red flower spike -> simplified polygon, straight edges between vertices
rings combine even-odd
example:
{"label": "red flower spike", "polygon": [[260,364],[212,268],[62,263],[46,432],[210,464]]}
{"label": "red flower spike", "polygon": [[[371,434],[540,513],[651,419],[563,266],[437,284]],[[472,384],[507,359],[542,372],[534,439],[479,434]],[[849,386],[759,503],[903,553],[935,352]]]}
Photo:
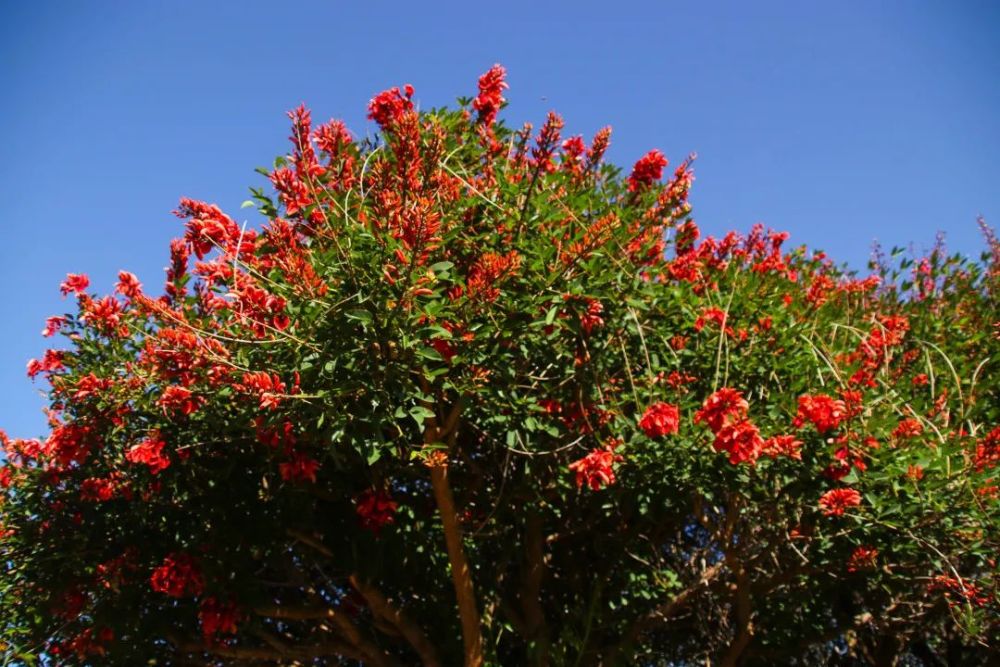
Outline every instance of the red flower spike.
{"label": "red flower spike", "polygon": [[668,161],[661,151],[655,149],[650,151],[636,162],[628,179],[628,191],[633,192],[643,190],[662,178],[663,170],[667,165]]}
{"label": "red flower spike", "polygon": [[404,87],[405,95],[401,93],[397,86],[380,93],[370,100],[368,118],[375,121],[381,128],[386,129],[399,122],[403,115],[413,109],[411,98],[414,92],[413,87],[408,84]]}
{"label": "red flower spike", "polygon": [[473,108],[479,113],[478,121],[488,127],[493,125],[500,108],[505,100],[502,96],[502,91],[509,87],[505,80],[506,72],[503,66],[496,64],[479,78],[479,94],[472,103]]}

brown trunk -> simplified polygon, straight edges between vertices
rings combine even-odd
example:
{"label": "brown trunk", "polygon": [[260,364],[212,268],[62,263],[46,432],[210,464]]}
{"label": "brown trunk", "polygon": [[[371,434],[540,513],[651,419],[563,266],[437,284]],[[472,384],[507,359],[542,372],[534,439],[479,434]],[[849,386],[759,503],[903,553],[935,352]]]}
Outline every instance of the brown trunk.
{"label": "brown trunk", "polygon": [[459,611],[464,647],[465,667],[481,667],[483,663],[483,645],[479,612],[476,603],[472,579],[462,542],[462,535],[448,478],[447,462],[442,460],[432,461],[430,468],[432,485],[437,506],[441,515],[453,580]]}

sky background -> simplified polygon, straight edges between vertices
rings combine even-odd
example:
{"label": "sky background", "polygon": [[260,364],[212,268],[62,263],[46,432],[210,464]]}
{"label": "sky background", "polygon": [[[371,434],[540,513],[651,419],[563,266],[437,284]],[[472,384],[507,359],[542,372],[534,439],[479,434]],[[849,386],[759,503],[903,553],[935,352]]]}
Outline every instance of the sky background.
{"label": "sky background", "polygon": [[974,219],[1000,220],[1000,3],[992,1],[690,2],[623,3],[553,2],[203,2],[15,2],[0,2],[0,314],[0,427],[17,437],[44,435],[43,400],[24,372],[27,359],[41,356],[48,341],[39,335],[46,317],[70,309],[57,290],[66,272],[88,273],[97,292],[110,292],[119,268],[134,271],[149,290],[159,294],[170,239],[181,234],[181,222],[170,214],[181,195],[217,203],[239,220],[257,218],[239,207],[251,185],[267,185],[253,170],[287,150],[287,110],[305,101],[317,121],[342,117],[358,136],[373,131],[364,110],[373,93],[410,82],[422,107],[439,106],[476,93],[476,77],[497,61],[509,69],[507,122],[541,121],[550,108],[564,114],[567,134],[590,134],[607,123],[614,127],[610,160],[627,167],[651,147],[661,148],[674,164],[697,151],[692,202],[699,225],[715,235],[763,222],[862,270],[875,237],[885,244],[929,248],[940,229],[951,250],[977,256],[982,246]]}

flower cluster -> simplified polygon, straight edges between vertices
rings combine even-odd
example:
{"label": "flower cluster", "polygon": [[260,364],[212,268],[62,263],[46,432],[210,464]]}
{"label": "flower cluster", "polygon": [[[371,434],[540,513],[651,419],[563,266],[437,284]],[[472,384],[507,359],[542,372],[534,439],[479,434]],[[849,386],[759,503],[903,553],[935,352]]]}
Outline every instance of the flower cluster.
{"label": "flower cluster", "polygon": [[398,505],[386,491],[375,489],[367,489],[355,498],[355,509],[361,525],[365,529],[377,534],[387,525],[394,523],[395,515]]}
{"label": "flower cluster", "polygon": [[583,458],[573,462],[569,466],[570,471],[574,472],[576,477],[576,484],[578,488],[584,485],[595,491],[614,484],[616,479],[613,467],[615,463],[622,461],[623,457],[615,453],[614,447],[609,446],[595,448]]}
{"label": "flower cluster", "polygon": [[852,488],[838,488],[826,492],[821,497],[819,501],[819,505],[825,516],[841,516],[849,509],[860,506],[861,502],[861,496],[859,492]]}
{"label": "flower cluster", "polygon": [[131,447],[125,454],[125,459],[131,463],[138,464],[143,464],[149,467],[150,472],[155,475],[169,467],[171,463],[169,457],[162,452],[166,444],[157,434],[147,439]]}
{"label": "flower cluster", "polygon": [[478,111],[480,122],[487,126],[492,126],[501,107],[505,100],[502,96],[502,91],[509,87],[505,80],[506,74],[505,68],[500,65],[496,64],[479,78],[479,94],[473,102],[473,108]]}
{"label": "flower cluster", "polygon": [[165,557],[161,565],[154,569],[150,578],[150,584],[153,590],[171,597],[179,598],[187,596],[198,597],[204,589],[204,580],[201,572],[196,562],[190,555],[183,553],[174,553]]}
{"label": "flower cluster", "polygon": [[198,616],[204,638],[208,642],[214,641],[219,634],[236,634],[238,630],[237,625],[241,616],[237,605],[231,601],[222,602],[214,597],[206,597],[200,602]]}
{"label": "flower cluster", "polygon": [[798,398],[798,412],[793,422],[794,426],[799,427],[808,422],[812,423],[818,432],[822,434],[837,428],[847,415],[847,408],[844,401],[820,393],[819,395],[803,395]]}
{"label": "flower cluster", "polygon": [[850,557],[847,564],[847,571],[852,573],[864,570],[874,569],[879,551],[875,548],[863,545],[855,548]]}
{"label": "flower cluster", "polygon": [[628,190],[634,192],[647,188],[657,181],[662,178],[663,170],[668,164],[666,157],[658,150],[653,149],[639,159],[634,166],[632,172],[628,178]]}

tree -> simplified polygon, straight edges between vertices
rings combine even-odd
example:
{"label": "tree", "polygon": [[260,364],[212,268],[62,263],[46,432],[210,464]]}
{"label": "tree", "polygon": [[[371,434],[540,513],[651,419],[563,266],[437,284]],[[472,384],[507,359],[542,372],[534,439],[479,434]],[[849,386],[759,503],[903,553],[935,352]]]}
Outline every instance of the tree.
{"label": "tree", "polygon": [[45,335],[62,335],[68,345],[28,364],[49,383],[51,433],[43,440],[3,438],[0,627],[7,664],[80,664],[651,665],[895,664],[974,664],[994,655],[1000,620],[997,568],[1000,440],[1000,244],[986,225],[988,251],[976,262],[935,250],[914,261],[895,250],[864,279],[805,247],[784,250],[787,235],[762,229],[701,240],[686,199],[692,182],[690,158],[662,182],[667,159],[652,150],[626,176],[603,160],[611,130],[563,139],[560,116],[513,131],[498,120],[506,87],[504,69],[495,65],[457,110],[416,111],[411,87],[380,92],[368,106],[381,138],[356,142],[338,120],[314,128],[306,108],[292,111],[292,151],[265,171],[275,194],[254,188],[252,203],[269,220],[261,230],[242,228],[215,205],[181,199],[184,236],[172,242],[165,294],[154,298],[126,271],[109,297],[91,294],[86,276],[70,274],[61,289],[79,308],[47,322]]}

